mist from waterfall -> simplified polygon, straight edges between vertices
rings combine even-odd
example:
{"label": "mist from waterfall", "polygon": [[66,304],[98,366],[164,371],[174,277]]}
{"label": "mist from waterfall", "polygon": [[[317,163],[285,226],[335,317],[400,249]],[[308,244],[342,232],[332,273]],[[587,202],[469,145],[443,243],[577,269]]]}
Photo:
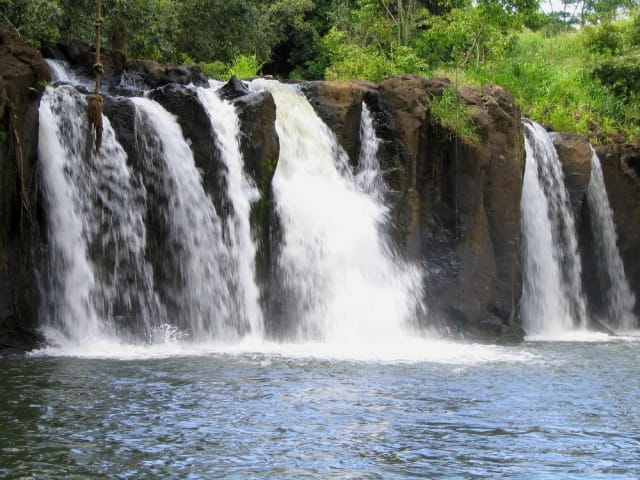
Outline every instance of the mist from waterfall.
{"label": "mist from waterfall", "polygon": [[595,250],[602,293],[605,299],[606,309],[606,318],[600,319],[603,323],[616,332],[627,332],[637,327],[637,319],[634,313],[636,299],[629,285],[617,245],[617,237],[613,217],[613,213],[609,205],[601,163],[595,151],[593,151],[591,163],[591,176],[587,191],[587,198],[589,207],[592,230],[595,241]]}
{"label": "mist from waterfall", "polygon": [[540,125],[528,120],[523,120],[525,139],[526,163],[521,204],[523,243],[523,291],[521,305],[524,327],[529,337],[562,337],[572,331],[585,329],[587,325],[586,305],[581,283],[581,266],[574,220],[564,182],[561,164],[550,136]]}

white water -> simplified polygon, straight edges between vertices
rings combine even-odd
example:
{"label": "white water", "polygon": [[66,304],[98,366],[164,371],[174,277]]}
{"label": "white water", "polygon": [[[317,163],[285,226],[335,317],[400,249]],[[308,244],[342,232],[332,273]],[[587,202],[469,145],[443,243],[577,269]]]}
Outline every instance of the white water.
{"label": "white water", "polygon": [[234,301],[236,293],[232,288],[227,274],[233,267],[232,254],[223,241],[222,226],[212,201],[203,188],[201,174],[196,167],[192,152],[175,117],[156,102],[145,98],[132,98],[136,111],[136,127],[138,131],[138,139],[148,170],[160,169],[158,187],[168,200],[168,206],[161,214],[168,229],[169,243],[174,247],[175,264],[178,269],[171,293],[179,311],[179,318],[168,320],[187,329],[192,341],[209,341],[214,340],[235,341],[242,332],[246,322]]}
{"label": "white water", "polygon": [[413,335],[410,325],[419,306],[420,280],[416,270],[400,261],[391,251],[381,231],[386,209],[375,198],[359,189],[353,176],[348,174],[346,157],[328,128],[319,118],[303,95],[291,87],[273,81],[257,80],[250,85],[255,90],[269,90],[274,97],[277,109],[276,127],[280,140],[280,156],[272,185],[278,214],[283,226],[283,243],[278,260],[288,295],[294,298],[298,321],[294,337],[299,341],[317,340],[336,346],[372,345],[383,350],[400,339],[404,341]]}
{"label": "white water", "polygon": [[208,113],[216,136],[216,143],[227,168],[226,174],[227,192],[233,210],[225,223],[229,241],[229,254],[235,270],[226,274],[236,276],[236,283],[241,299],[237,304],[241,310],[237,313],[248,320],[252,334],[263,337],[263,321],[261,308],[259,302],[260,293],[256,281],[255,267],[256,245],[251,229],[250,217],[252,204],[259,199],[259,192],[251,180],[244,172],[244,163],[240,149],[240,126],[238,116],[233,104],[220,98],[212,88],[198,88],[198,96]]}
{"label": "white water", "polygon": [[522,311],[524,326],[529,338],[561,338],[586,328],[586,307],[581,285],[581,268],[573,217],[564,184],[561,165],[550,136],[539,124],[524,120],[526,163],[521,204],[523,243],[523,280]]}
{"label": "white water", "polygon": [[356,175],[356,183],[361,190],[373,196],[381,201],[386,190],[386,186],[382,177],[379,162],[377,157],[380,141],[375,132],[373,125],[373,118],[369,109],[365,102],[362,102],[362,110],[360,130],[360,137],[361,145]]}
{"label": "white water", "polygon": [[592,228],[596,244],[596,249],[599,271],[603,277],[602,288],[606,296],[607,318],[602,321],[613,330],[617,332],[628,332],[637,326],[637,319],[633,312],[636,300],[627,280],[622,260],[617,245],[617,237],[613,217],[613,213],[609,205],[602,169],[599,158],[594,150],[592,157],[591,176],[587,191]]}
{"label": "white water", "polygon": [[105,116],[102,147],[98,155],[93,148],[93,138],[86,125],[86,99],[70,86],[63,86],[56,89],[47,88],[41,101],[38,152],[43,171],[43,181],[49,208],[49,226],[51,242],[51,282],[48,301],[50,308],[45,336],[51,344],[78,344],[104,338],[126,337],[126,333],[117,332],[116,317],[125,315],[127,322],[142,323],[142,329],[148,333],[154,321],[162,321],[163,311],[152,287],[152,275],[144,260],[146,233],[143,217],[145,193],[129,170],[124,151],[117,142],[109,121]]}
{"label": "white water", "polygon": [[[49,298],[55,309],[45,333],[51,346],[40,353],[102,358],[154,358],[181,355],[239,354],[393,362],[420,362],[421,361],[472,364],[492,361],[527,361],[528,356],[495,346],[465,345],[426,338],[411,328],[418,312],[423,308],[418,298],[422,294],[418,270],[401,261],[389,247],[384,234],[386,210],[381,200],[386,189],[377,159],[378,140],[374,132],[372,118],[365,104],[361,123],[361,153],[354,175],[334,136],[319,119],[306,99],[293,88],[275,82],[256,81],[251,86],[256,90],[271,90],[277,104],[281,155],[273,182],[277,213],[281,220],[284,235],[278,261],[285,294],[292,296],[296,331],[289,337],[290,343],[276,343],[265,340],[254,265],[255,249],[248,214],[258,191],[244,175],[237,116],[231,103],[220,100],[212,90],[199,90],[199,98],[210,114],[218,147],[227,168],[226,187],[232,208],[226,218],[219,219],[176,119],[151,99],[136,99],[136,138],[147,171],[154,174],[138,179],[127,167],[127,159],[105,117],[104,147],[99,156],[92,153],[89,133],[84,123],[86,100],[70,87],[48,89],[41,108],[41,135],[39,146],[52,229],[53,267],[59,275]],[[573,291],[566,280],[576,277],[571,262],[553,251],[572,244],[565,234],[554,233],[562,207],[549,205],[558,200],[568,206],[565,194],[554,192],[549,200],[548,186],[556,184],[543,175],[556,175],[538,154],[546,152],[545,138],[532,125],[531,144],[527,143],[528,163],[523,194],[523,235],[526,237],[525,268],[527,269],[522,309],[528,319],[535,319],[526,325],[530,340],[549,337],[571,341],[602,341],[609,337],[582,329],[584,317],[565,293]],[[179,267],[169,303],[178,305],[177,318],[168,318],[155,290],[153,273],[146,259],[145,209],[155,209],[167,225],[168,242],[173,248],[168,256]],[[119,326],[119,311],[138,313],[151,344],[133,344]],[[112,252],[111,270],[96,261],[97,252]],[[160,191],[168,202],[148,205],[148,191]],[[553,173],[543,173],[542,180],[536,175],[538,162]]]}
{"label": "white water", "polygon": [[75,73],[69,66],[67,62],[61,60],[45,59],[46,62],[52,77],[52,82],[61,82],[68,83],[75,86],[82,86],[88,89],[92,90],[94,86],[94,82],[87,78],[83,78]]}

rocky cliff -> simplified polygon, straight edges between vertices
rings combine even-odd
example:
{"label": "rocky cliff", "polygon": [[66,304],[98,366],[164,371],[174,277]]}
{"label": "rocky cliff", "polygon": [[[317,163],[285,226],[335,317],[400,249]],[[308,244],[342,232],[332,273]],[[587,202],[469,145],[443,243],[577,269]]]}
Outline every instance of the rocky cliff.
{"label": "rocky cliff", "polygon": [[35,328],[38,305],[36,266],[34,259],[42,245],[39,235],[42,201],[38,189],[37,147],[38,135],[38,120],[37,113],[42,84],[50,79],[48,68],[39,52],[19,42],[9,29],[0,24],[0,350],[21,350],[32,346],[39,341]]}
{"label": "rocky cliff", "polygon": [[[387,79],[378,84],[366,82],[307,82],[300,87],[355,164],[361,147],[359,133],[363,101],[372,113],[376,131],[381,141],[378,156],[389,188],[386,199],[390,211],[389,236],[394,239],[401,254],[423,266],[424,294],[431,314],[423,322],[453,336],[494,341],[518,341],[523,335],[518,309],[522,286],[520,266],[520,201],[524,168],[524,151],[519,109],[510,94],[498,86],[455,87],[448,79],[427,79],[412,75]],[[39,52],[19,44],[5,31],[0,29],[0,173],[0,349],[27,349],[37,344],[38,260],[47,243],[42,219],[45,206],[37,188],[37,109],[42,83],[48,80],[48,70]],[[152,87],[151,96],[177,115],[183,130],[189,140],[205,186],[219,211],[225,211],[224,167],[217,153],[209,119],[187,83],[205,84],[199,69],[129,60],[106,53],[107,88],[118,93],[126,78],[127,88]],[[222,89],[222,94],[236,104],[243,128],[242,148],[247,168],[263,197],[254,207],[252,219],[259,241],[258,274],[268,297],[269,292],[270,242],[278,233],[277,219],[270,213],[270,184],[277,162],[279,148],[275,125],[275,105],[270,93],[251,93],[235,79]],[[640,152],[631,146],[613,145],[599,148],[626,268],[634,291],[640,293],[640,268],[633,255],[639,246],[640,202]],[[589,179],[590,146],[579,137],[556,134],[554,140],[562,161],[574,211],[579,221],[584,215],[584,198]],[[132,106],[125,97],[106,97],[104,109],[133,165],[139,164]],[[452,90],[470,116],[479,140],[465,141],[443,124],[431,105],[447,91]],[[81,67],[90,63],[90,50],[76,47],[62,47],[50,52]],[[152,210],[148,222],[150,249],[163,238],[163,231],[155,231]],[[157,276],[162,276],[162,265],[153,265]]]}

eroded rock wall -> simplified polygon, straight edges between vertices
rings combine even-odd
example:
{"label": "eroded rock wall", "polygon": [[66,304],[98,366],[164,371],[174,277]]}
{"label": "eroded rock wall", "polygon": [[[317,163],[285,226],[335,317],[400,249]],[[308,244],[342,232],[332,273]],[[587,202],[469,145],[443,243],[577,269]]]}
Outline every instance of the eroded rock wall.
{"label": "eroded rock wall", "polygon": [[321,116],[336,133],[339,140],[354,162],[359,148],[357,137],[362,100],[366,101],[373,113],[377,131],[383,141],[380,154],[381,163],[393,192],[389,198],[397,242],[408,258],[421,263],[425,269],[425,293],[432,315],[431,320],[453,333],[502,340],[521,339],[522,333],[517,313],[521,289],[521,279],[518,261],[520,244],[520,200],[524,167],[524,153],[519,109],[505,90],[494,86],[458,89],[462,104],[472,108],[474,121],[480,140],[473,144],[466,144],[441,125],[430,109],[430,99],[441,95],[444,89],[454,87],[448,79],[428,79],[411,75],[386,79],[379,84],[326,82],[304,89]]}
{"label": "eroded rock wall", "polygon": [[38,51],[23,44],[5,27],[0,24],[0,346],[0,350],[21,350],[35,346],[40,340],[35,332],[36,314],[38,306],[37,283],[34,258],[38,253],[41,212],[38,208],[41,204],[37,175],[38,107],[43,82],[50,80],[47,66]]}

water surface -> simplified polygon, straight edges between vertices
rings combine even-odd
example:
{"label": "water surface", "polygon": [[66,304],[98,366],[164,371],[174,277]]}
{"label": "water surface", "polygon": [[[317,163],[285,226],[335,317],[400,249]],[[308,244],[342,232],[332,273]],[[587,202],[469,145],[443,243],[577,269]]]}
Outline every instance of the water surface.
{"label": "water surface", "polygon": [[149,356],[124,354],[119,358],[87,358],[41,354],[0,360],[0,478],[95,478],[148,479],[277,478],[281,479],[408,478],[569,478],[582,479],[637,478],[640,474],[640,428],[639,385],[640,343],[628,339],[591,342],[532,342],[516,347],[457,346],[441,343],[441,348],[455,351],[453,356],[425,352],[421,361],[368,361],[304,355],[302,351],[266,349],[262,353],[235,351],[213,351],[194,356],[187,353]]}

